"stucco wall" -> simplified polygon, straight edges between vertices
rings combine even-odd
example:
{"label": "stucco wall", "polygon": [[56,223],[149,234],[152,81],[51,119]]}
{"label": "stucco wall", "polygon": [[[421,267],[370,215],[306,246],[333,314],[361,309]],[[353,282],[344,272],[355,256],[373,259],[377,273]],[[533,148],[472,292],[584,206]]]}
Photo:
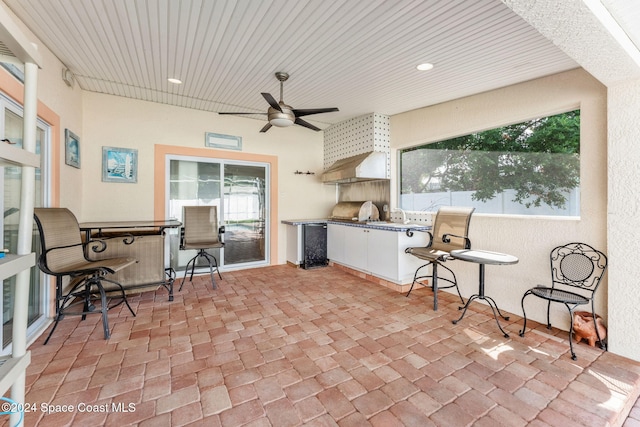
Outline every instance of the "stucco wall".
{"label": "stucco wall", "polygon": [[[488,266],[486,270],[487,278],[487,294],[493,296],[500,308],[515,314],[522,314],[521,297],[527,289],[538,284],[549,284],[549,252],[555,246],[573,241],[582,241],[607,252],[606,212],[607,204],[607,137],[606,88],[582,69],[568,72],[398,115],[391,117],[391,136],[392,156],[396,157],[398,149],[431,142],[537,117],[566,111],[579,107],[581,111],[581,216],[573,219],[547,217],[501,216],[477,214],[471,218],[470,232],[473,248],[509,253],[519,258],[519,263],[511,266]],[[455,262],[462,294],[467,297],[477,292],[477,266],[461,262]],[[546,305],[533,296],[526,300],[527,316],[538,321],[545,322]],[[569,330],[569,317],[564,307],[559,305],[552,310],[552,325]],[[607,313],[607,285],[606,280],[596,302],[596,311],[606,317]],[[392,206],[397,204],[397,184],[392,189]],[[392,177],[397,177],[397,161],[392,163]]]}
{"label": "stucco wall", "polygon": [[[266,154],[277,157],[278,163],[277,177],[278,231],[277,255],[272,255],[272,264],[286,263],[285,226],[280,224],[281,219],[327,217],[335,201],[335,188],[321,183],[319,178],[323,160],[323,142],[322,133],[295,126],[285,129],[273,128],[266,133],[259,132],[264,123],[260,121],[205,112],[107,95],[85,92],[83,96],[83,143],[82,178],[83,184],[81,221],[120,220],[135,218],[145,219],[154,217],[154,145],[161,145],[204,149],[205,132],[242,136],[242,153]],[[130,148],[137,149],[139,158],[138,182],[133,184],[102,182],[101,171],[102,146]],[[316,175],[295,175],[295,170],[316,172]],[[234,155],[238,152],[228,151]]]}

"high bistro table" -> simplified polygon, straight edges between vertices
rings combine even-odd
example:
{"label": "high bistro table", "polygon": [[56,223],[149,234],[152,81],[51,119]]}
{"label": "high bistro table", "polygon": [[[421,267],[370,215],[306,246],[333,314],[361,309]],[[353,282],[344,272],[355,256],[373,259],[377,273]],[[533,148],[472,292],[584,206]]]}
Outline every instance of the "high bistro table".
{"label": "high bistro table", "polygon": [[165,268],[164,261],[164,242],[166,229],[177,228],[182,225],[180,221],[170,219],[168,220],[149,220],[90,222],[81,223],[80,228],[86,235],[86,240],[108,238],[108,242],[105,249],[97,252],[89,252],[88,256],[94,260],[115,257],[131,257],[137,259],[137,263],[116,273],[113,278],[124,287],[125,291],[136,290],[151,289],[161,284],[168,292],[169,301],[173,301],[173,285],[175,278],[175,273],[172,268]]}
{"label": "high bistro table", "polygon": [[508,265],[518,263],[518,258],[514,256],[506,254],[494,252],[478,250],[465,249],[463,250],[454,250],[450,253],[453,258],[465,261],[479,264],[479,289],[478,293],[471,296],[463,307],[459,307],[460,310],[464,310],[459,319],[452,321],[453,324],[457,324],[464,317],[471,302],[475,299],[479,299],[487,301],[492,310],[498,326],[505,338],[510,337],[502,328],[498,319],[498,314],[505,320],[509,320],[509,316],[504,316],[493,299],[485,294],[485,265]]}

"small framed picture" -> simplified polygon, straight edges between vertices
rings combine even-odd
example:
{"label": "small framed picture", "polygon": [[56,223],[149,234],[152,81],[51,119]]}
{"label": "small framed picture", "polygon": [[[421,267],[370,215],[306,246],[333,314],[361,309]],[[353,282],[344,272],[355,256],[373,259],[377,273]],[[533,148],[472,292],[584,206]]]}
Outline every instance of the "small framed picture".
{"label": "small framed picture", "polygon": [[124,148],[108,147],[102,147],[102,182],[137,183],[137,178],[138,154],[137,150]]}
{"label": "small framed picture", "polygon": [[65,164],[76,168],[80,168],[80,142],[78,136],[74,133],[69,130],[70,129],[65,129]]}

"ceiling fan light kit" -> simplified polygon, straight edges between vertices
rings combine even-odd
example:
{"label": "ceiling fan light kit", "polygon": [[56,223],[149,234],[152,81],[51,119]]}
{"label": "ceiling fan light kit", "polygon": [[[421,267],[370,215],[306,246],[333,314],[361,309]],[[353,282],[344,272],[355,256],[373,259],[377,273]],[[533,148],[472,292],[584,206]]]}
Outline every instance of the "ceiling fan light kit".
{"label": "ceiling fan light kit", "polygon": [[281,127],[287,127],[296,124],[319,132],[321,129],[301,119],[301,116],[339,111],[338,108],[295,109],[283,102],[283,82],[290,78],[287,72],[276,72],[275,75],[280,82],[280,100],[278,103],[270,93],[262,93],[262,95],[270,106],[266,113],[244,112],[220,112],[217,114],[226,115],[237,115],[256,114],[267,115],[268,123],[259,131],[264,133],[269,130],[272,126]]}

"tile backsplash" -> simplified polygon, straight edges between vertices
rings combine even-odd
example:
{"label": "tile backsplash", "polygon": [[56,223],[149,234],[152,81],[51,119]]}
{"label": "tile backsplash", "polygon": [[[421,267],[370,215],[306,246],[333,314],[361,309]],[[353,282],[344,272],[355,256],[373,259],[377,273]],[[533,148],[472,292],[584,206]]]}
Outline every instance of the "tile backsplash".
{"label": "tile backsplash", "polygon": [[[424,225],[432,225],[432,218],[434,214],[430,212],[412,211],[404,211],[405,216],[408,223]],[[390,214],[390,220],[393,222],[403,222],[402,213],[401,211],[393,209]]]}

